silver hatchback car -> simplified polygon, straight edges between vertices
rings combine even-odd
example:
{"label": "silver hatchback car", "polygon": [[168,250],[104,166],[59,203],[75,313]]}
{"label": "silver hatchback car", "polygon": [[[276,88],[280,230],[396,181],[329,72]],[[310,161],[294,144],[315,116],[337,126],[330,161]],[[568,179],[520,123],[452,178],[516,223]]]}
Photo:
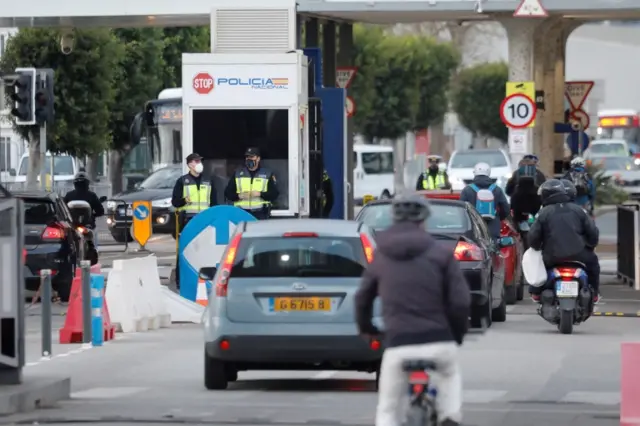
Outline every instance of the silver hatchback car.
{"label": "silver hatchback car", "polygon": [[[205,388],[210,389],[226,389],[229,382],[237,380],[238,371],[255,370],[349,370],[377,372],[382,356],[382,344],[376,340],[366,341],[359,335],[355,322],[354,299],[363,269],[372,259],[375,244],[372,232],[366,225],[352,221],[305,219],[287,219],[242,223],[236,230],[217,268],[201,268],[201,277],[213,283],[205,320]],[[380,307],[377,303],[374,309],[374,320],[380,327]]]}

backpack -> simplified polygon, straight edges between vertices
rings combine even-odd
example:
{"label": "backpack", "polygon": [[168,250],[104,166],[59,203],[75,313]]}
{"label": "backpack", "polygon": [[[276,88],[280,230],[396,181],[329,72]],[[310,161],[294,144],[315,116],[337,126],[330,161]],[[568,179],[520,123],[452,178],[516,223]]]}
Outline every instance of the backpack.
{"label": "backpack", "polygon": [[589,179],[586,170],[574,170],[570,172],[569,176],[571,180],[576,188],[577,194],[579,196],[584,196],[589,194]]}
{"label": "backpack", "polygon": [[471,184],[470,186],[476,193],[476,203],[475,207],[478,213],[486,220],[491,220],[495,219],[497,215],[497,211],[495,203],[495,199],[493,191],[496,187],[496,184],[492,184],[489,188],[484,189],[480,189],[476,184]]}

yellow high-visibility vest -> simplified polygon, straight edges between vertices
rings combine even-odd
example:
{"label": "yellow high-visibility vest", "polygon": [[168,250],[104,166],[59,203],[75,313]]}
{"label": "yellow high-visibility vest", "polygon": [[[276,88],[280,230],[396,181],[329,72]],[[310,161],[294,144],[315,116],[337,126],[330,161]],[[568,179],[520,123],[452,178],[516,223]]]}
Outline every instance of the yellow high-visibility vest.
{"label": "yellow high-visibility vest", "polygon": [[201,182],[200,186],[194,183],[185,184],[183,187],[183,195],[186,199],[188,196],[189,202],[184,206],[176,210],[180,211],[184,211],[191,214],[196,214],[209,208],[211,191],[212,189],[209,183]]}
{"label": "yellow high-visibility vest", "polygon": [[[236,194],[256,192],[266,192],[268,187],[270,176],[270,172],[260,169],[252,178],[250,174],[243,170],[236,172],[235,180],[236,184]],[[271,205],[271,203],[259,197],[252,197],[234,202],[234,206],[247,210],[259,210]]]}
{"label": "yellow high-visibility vest", "polygon": [[423,189],[428,190],[435,190],[445,186],[446,183],[444,175],[442,173],[438,173],[434,178],[429,175],[425,173],[423,176]]}

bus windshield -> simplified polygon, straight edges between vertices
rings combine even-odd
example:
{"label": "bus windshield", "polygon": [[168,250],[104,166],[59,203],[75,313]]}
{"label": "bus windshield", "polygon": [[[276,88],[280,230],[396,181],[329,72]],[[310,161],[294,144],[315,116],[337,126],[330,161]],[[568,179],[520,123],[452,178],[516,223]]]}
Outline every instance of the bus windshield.
{"label": "bus windshield", "polygon": [[182,99],[154,100],[150,104],[154,109],[154,116],[155,126],[149,127],[148,132],[152,165],[152,169],[155,170],[173,164],[179,164],[182,160],[181,138],[182,126]]}

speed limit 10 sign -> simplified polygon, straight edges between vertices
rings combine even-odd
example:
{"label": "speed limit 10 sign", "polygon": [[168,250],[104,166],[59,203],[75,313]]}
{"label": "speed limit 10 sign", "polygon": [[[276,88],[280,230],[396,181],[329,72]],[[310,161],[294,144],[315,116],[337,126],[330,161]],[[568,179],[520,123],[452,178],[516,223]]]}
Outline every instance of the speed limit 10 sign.
{"label": "speed limit 10 sign", "polygon": [[537,108],[535,102],[529,96],[519,93],[506,97],[502,102],[500,109],[500,115],[503,122],[508,128],[520,129],[530,127],[536,118]]}

